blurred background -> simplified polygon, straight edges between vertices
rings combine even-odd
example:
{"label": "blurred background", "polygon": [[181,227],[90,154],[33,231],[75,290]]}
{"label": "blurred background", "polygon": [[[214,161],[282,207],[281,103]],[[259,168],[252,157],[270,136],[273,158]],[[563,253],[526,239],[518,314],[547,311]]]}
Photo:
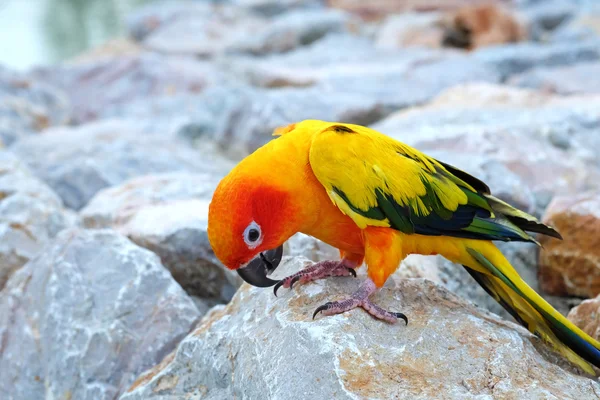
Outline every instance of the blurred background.
{"label": "blurred background", "polygon": [[[308,350],[285,362],[298,364],[287,369],[261,364],[266,375],[302,385],[302,375],[288,375],[297,369],[324,383],[330,377],[319,372],[341,363],[333,348],[319,349],[308,324],[315,300],[299,289],[304,303],[270,303],[271,291],[238,291],[241,281],[214,258],[206,234],[208,204],[217,183],[240,159],[270,140],[273,129],[308,118],[367,125],[488,182],[493,194],[557,227],[566,240],[542,239],[543,251],[531,243],[499,245],[524,279],[559,310],[595,338],[600,336],[600,5],[597,0],[176,0],[0,0],[0,365],[0,398],[145,399],[163,395],[181,399],[189,381],[198,387],[198,398],[231,398],[242,392],[259,399],[267,390],[229,377],[252,376],[255,355],[288,353],[282,344],[302,341]],[[428,315],[441,315],[441,323],[428,326],[435,338],[471,330],[473,308],[448,318],[447,290],[506,319],[512,319],[463,269],[440,258],[409,256],[389,285],[405,285],[403,278],[427,278],[442,292],[417,279],[415,288],[429,292]],[[465,362],[449,350],[472,345],[456,337],[457,343],[436,350],[436,360],[428,352],[414,353],[434,365],[447,358],[458,376],[443,373],[426,378],[464,390]],[[589,385],[576,375],[558,374],[528,386],[556,393],[558,398],[587,398]],[[286,244],[286,254],[315,261],[339,257],[335,249],[299,233]],[[397,381],[384,375],[336,393],[386,393],[397,399]],[[518,374],[514,366],[542,361],[521,357],[520,344],[509,343],[503,371]],[[136,378],[165,359],[173,378],[161,380],[160,367],[138,380],[134,392],[125,394]],[[288,342],[250,339],[267,328],[277,330]],[[480,371],[488,370],[486,355],[476,351],[466,355]],[[336,386],[323,383],[312,398],[333,398]],[[363,317],[361,312],[329,323],[343,336],[342,322]],[[293,315],[297,330],[285,332],[277,322]],[[341,342],[372,334],[367,328],[335,339]],[[263,319],[254,310],[268,308],[280,317]],[[504,329],[487,327],[490,338],[504,337]],[[402,354],[401,343],[385,354]],[[375,357],[385,357],[378,350],[362,349]],[[471,386],[488,387],[487,377]],[[401,379],[418,381],[416,372]],[[399,361],[378,359],[383,366]],[[531,367],[529,373],[551,370]],[[277,398],[295,398],[287,392]]]}

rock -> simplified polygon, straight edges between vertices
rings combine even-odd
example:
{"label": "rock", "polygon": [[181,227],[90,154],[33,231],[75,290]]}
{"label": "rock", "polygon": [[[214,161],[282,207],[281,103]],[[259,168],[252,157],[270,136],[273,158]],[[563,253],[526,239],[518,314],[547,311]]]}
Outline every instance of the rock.
{"label": "rock", "polygon": [[497,0],[447,0],[442,2],[431,0],[404,0],[400,1],[380,0],[373,0],[366,2],[359,0],[327,0],[327,4],[331,7],[342,9],[360,15],[363,19],[370,20],[377,20],[382,18],[391,14],[398,14],[412,11],[417,12],[444,10],[454,10],[467,5],[471,5],[497,3]]}
{"label": "rock", "polygon": [[579,12],[552,34],[551,40],[556,41],[571,42],[597,39],[600,35],[600,8],[596,2],[593,2],[585,7],[578,7]]}
{"label": "rock", "polygon": [[224,268],[213,254],[206,232],[209,202],[221,176],[208,173],[169,173],[134,178],[120,185],[102,190],[96,195],[80,213],[84,226],[88,228],[113,228],[130,239],[135,243],[156,253],[161,259],[163,265],[170,270],[175,280],[191,295],[198,297],[208,304],[229,301],[241,282],[237,274]]}
{"label": "rock", "polygon": [[566,94],[600,93],[600,78],[597,73],[600,69],[600,62],[590,62],[588,63],[581,63],[570,66],[551,68],[537,68],[516,76],[509,80],[510,83],[517,86],[536,89],[551,93]]}
{"label": "rock", "polygon": [[[499,76],[492,68],[468,58],[458,55],[455,51],[418,48],[409,48],[394,52],[377,49],[372,45],[353,38],[337,35],[328,40],[324,39],[311,46],[279,56],[267,57],[263,59],[238,58],[228,64],[232,73],[245,77],[250,84],[263,87],[310,86],[319,90],[325,96],[332,92],[344,92],[353,96],[377,101],[387,113],[409,106],[426,102],[443,90],[458,83],[469,82],[498,82]],[[352,48],[352,53],[346,50],[356,44],[356,48]]]}
{"label": "rock", "polygon": [[319,240],[302,233],[297,233],[289,239],[284,245],[284,254],[287,256],[292,256],[296,257],[300,256],[308,258],[311,262],[317,262],[327,260],[340,260],[340,254],[337,249]]}
{"label": "rock", "polygon": [[42,68],[35,70],[33,76],[50,83],[66,91],[73,105],[73,120],[77,123],[93,120],[108,106],[121,106],[137,99],[155,96],[170,96],[182,93],[199,93],[210,85],[219,85],[228,79],[212,64],[183,56],[165,56],[158,54],[145,52],[140,54],[93,59],[89,61]]}
{"label": "rock", "polygon": [[484,84],[460,85],[444,92],[428,105],[399,112],[374,125],[375,129],[426,152],[440,151],[457,153],[455,159],[470,158],[476,154],[501,163],[520,178],[535,196],[538,209],[544,209],[555,193],[572,192],[598,187],[598,160],[595,154],[600,147],[600,139],[595,133],[600,126],[599,97],[584,96],[563,98],[525,90]]}
{"label": "rock", "polygon": [[10,145],[18,138],[37,133],[48,127],[67,123],[70,119],[70,105],[64,93],[43,81],[26,74],[19,73],[0,67],[0,144]]}
{"label": "rock", "polygon": [[11,275],[39,253],[45,244],[55,237],[57,233],[66,228],[76,224],[77,219],[74,213],[65,210],[59,197],[47,186],[39,180],[13,155],[7,151],[0,149],[0,291],[4,286],[6,282]]}
{"label": "rock", "polygon": [[119,184],[132,177],[155,173],[189,171],[223,174],[230,168],[230,163],[222,159],[215,153],[203,154],[190,149],[179,141],[161,132],[163,136],[145,130],[154,128],[136,121],[114,120],[105,120],[73,128],[58,128],[47,130],[42,137],[23,139],[14,145],[13,149],[34,172],[40,178],[54,189],[64,202],[66,206],[77,210],[81,208],[101,189]]}
{"label": "rock", "polygon": [[230,53],[246,53],[259,54],[288,51],[296,47],[314,42],[330,32],[341,32],[350,29],[355,25],[349,15],[340,11],[323,9],[291,11],[273,18],[266,18],[251,12],[247,9],[220,4],[190,2],[150,4],[142,8],[130,18],[130,32],[143,43],[146,48],[164,53],[185,54],[193,54],[201,56],[213,56]]}
{"label": "rock", "polygon": [[249,9],[255,12],[269,16],[278,14],[291,9],[322,9],[324,5],[324,0],[228,0],[229,3]]}
{"label": "rock", "polygon": [[441,24],[443,20],[443,14],[434,12],[428,13],[417,13],[409,12],[401,14],[393,15],[386,18],[378,29],[375,40],[376,46],[382,49],[394,49],[412,46],[424,46],[436,48],[441,47],[444,31]]}
{"label": "rock", "polygon": [[600,39],[597,38],[578,42],[561,42],[544,44],[531,42],[523,42],[516,44],[494,46],[480,49],[472,53],[473,59],[493,67],[500,75],[504,79],[516,74],[521,73],[535,67],[549,67],[569,65],[582,62],[595,61],[600,59]]}
{"label": "rock", "polygon": [[12,276],[0,297],[0,364],[0,392],[7,394],[7,399],[114,399],[129,386],[140,372],[155,365],[176,346],[180,339],[187,334],[200,315],[193,303],[151,252],[139,248],[121,236],[111,231],[66,230],[45,251]]}
{"label": "rock", "polygon": [[367,125],[383,117],[383,107],[374,99],[354,95],[349,91],[320,90],[313,88],[286,88],[274,90],[244,86],[223,86],[209,89],[200,96],[182,96],[171,98],[152,98],[105,110],[105,115],[112,117],[124,117],[152,121],[155,129],[166,131],[175,130],[178,136],[204,149],[213,142],[219,146],[219,150],[234,158],[240,158],[272,139],[273,129],[304,119],[313,118],[362,124]]}
{"label": "rock", "polygon": [[444,31],[442,42],[443,46],[471,50],[483,47],[523,41],[527,39],[527,32],[524,22],[513,12],[507,7],[492,3],[476,5],[467,5],[447,14],[441,24]]}
{"label": "rock", "polygon": [[596,297],[592,299],[584,300],[581,304],[574,308],[569,312],[568,317],[571,321],[589,335],[597,340],[600,340],[600,314],[599,310],[600,304],[600,297]]}
{"label": "rock", "polygon": [[[274,297],[271,290],[257,289],[244,284],[228,306],[213,310],[197,327],[160,365],[142,375],[121,399],[125,400],[186,398],[251,398],[284,399],[290,398],[333,399],[375,398],[388,399],[431,399],[443,392],[452,398],[543,398],[552,393],[553,398],[594,398],[600,390],[597,382],[576,374],[565,362],[522,328],[478,309],[428,280],[408,280],[392,279],[375,298],[383,308],[403,311],[409,318],[408,327],[401,323],[393,325],[374,320],[362,310],[354,310],[340,316],[310,318],[314,310],[328,300],[339,299],[356,288],[359,282],[352,278],[334,278],[295,287],[293,292]],[[304,261],[294,258],[280,266],[282,276],[301,267]]]}
{"label": "rock", "polygon": [[577,6],[568,0],[549,0],[541,2],[535,2],[531,5],[519,8],[518,13],[521,19],[527,23],[529,34],[532,39],[539,41],[545,41],[552,31],[557,29],[568,20],[573,17],[577,10]]}
{"label": "rock", "polygon": [[107,60],[114,59],[118,57],[126,57],[139,56],[144,53],[144,49],[136,42],[130,38],[115,38],[93,48],[68,60],[67,63],[71,64],[82,63],[90,63],[102,60]]}
{"label": "rock", "polygon": [[600,194],[596,192],[588,193],[572,194],[555,197],[549,206],[544,217],[544,221],[556,227],[563,237],[562,241],[554,239],[545,239],[541,242],[544,247],[540,252],[539,263],[540,267],[539,272],[540,285],[545,292],[556,295],[564,295],[568,294],[583,297],[594,297],[600,293],[600,210]]}

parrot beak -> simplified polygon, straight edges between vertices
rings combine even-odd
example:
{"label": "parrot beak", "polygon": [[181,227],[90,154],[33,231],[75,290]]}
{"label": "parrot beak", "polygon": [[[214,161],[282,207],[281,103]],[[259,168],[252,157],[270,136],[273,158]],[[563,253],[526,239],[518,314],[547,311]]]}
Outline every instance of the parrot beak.
{"label": "parrot beak", "polygon": [[266,251],[261,253],[254,258],[245,266],[237,270],[240,277],[246,282],[253,286],[260,287],[270,287],[274,285],[279,281],[266,277],[269,275],[278,267],[283,255],[283,245],[275,249]]}

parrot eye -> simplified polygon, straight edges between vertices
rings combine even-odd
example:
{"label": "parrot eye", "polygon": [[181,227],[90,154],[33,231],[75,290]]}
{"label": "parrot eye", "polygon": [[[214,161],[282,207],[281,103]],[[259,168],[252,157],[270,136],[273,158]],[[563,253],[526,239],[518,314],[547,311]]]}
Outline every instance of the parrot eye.
{"label": "parrot eye", "polygon": [[243,235],[244,240],[250,249],[257,247],[262,241],[261,228],[256,222],[252,221],[245,229]]}

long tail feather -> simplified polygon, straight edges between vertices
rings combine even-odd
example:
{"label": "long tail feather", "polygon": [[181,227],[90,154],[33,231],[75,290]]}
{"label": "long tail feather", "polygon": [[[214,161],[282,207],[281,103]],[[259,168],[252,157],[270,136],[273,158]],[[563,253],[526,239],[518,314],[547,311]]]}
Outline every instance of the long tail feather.
{"label": "long tail feather", "polygon": [[600,369],[600,344],[576,326],[557,311],[523,281],[509,263],[503,258],[503,262],[493,263],[480,252],[471,248],[467,248],[467,252],[476,260],[478,269],[468,265],[464,265],[467,270],[476,281],[520,323],[533,333],[539,336],[566,357],[589,373],[595,375],[594,371],[587,361]]}

